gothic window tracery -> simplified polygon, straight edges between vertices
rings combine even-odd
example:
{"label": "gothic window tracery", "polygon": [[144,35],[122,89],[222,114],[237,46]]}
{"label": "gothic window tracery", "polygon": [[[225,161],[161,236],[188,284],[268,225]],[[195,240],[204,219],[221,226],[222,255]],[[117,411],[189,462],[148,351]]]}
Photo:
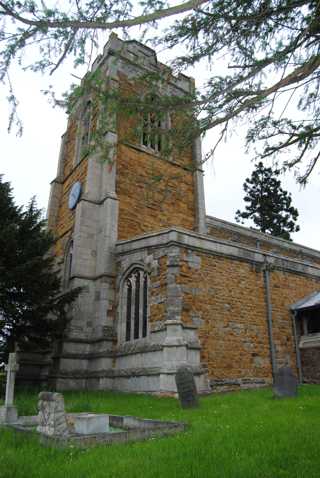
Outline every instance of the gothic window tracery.
{"label": "gothic window tracery", "polygon": [[[164,150],[164,131],[167,126],[167,122],[161,114],[153,111],[143,113],[142,124],[142,132],[141,141],[142,145],[158,153]],[[154,96],[149,102],[155,102]]]}
{"label": "gothic window tracery", "polygon": [[143,269],[135,268],[129,274],[124,281],[123,292],[124,302],[125,336],[124,338],[126,342],[146,337],[148,332],[148,275]]}

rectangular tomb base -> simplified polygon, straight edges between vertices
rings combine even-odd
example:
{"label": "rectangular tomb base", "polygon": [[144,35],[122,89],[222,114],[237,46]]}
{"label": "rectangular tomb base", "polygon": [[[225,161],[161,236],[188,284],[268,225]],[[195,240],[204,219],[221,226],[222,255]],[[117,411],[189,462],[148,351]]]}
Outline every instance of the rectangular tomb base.
{"label": "rectangular tomb base", "polygon": [[16,423],[8,424],[10,423],[1,424],[20,432],[31,433],[38,433],[41,444],[48,446],[66,447],[70,446],[83,448],[92,447],[101,444],[110,445],[114,443],[123,443],[144,440],[154,437],[166,436],[178,433],[186,430],[187,426],[185,423],[138,418],[138,417],[88,413],[71,413],[66,415],[66,421],[69,432],[63,435],[46,435],[42,433],[36,432],[39,416],[33,416],[19,417]]}
{"label": "rectangular tomb base", "polygon": [[71,414],[67,415],[67,419],[68,427],[71,433],[83,435],[95,434],[104,433],[108,433],[110,428],[109,427],[109,415],[96,414],[90,413],[82,413],[80,414]]}
{"label": "rectangular tomb base", "polygon": [[[131,441],[136,441],[145,440],[153,437],[168,436],[185,430],[187,426],[183,423],[143,419],[129,416],[124,416],[89,414],[68,414],[67,419],[68,427],[71,422],[78,423],[73,429],[78,429],[80,433],[72,432],[67,436],[52,436],[40,435],[40,440],[43,445],[63,447],[74,446],[85,448],[103,444],[110,445],[114,443],[125,443]],[[105,431],[106,421],[108,417],[108,422],[109,432],[81,433],[85,428],[89,431],[102,419],[98,426]],[[88,421],[85,417],[89,417]]]}

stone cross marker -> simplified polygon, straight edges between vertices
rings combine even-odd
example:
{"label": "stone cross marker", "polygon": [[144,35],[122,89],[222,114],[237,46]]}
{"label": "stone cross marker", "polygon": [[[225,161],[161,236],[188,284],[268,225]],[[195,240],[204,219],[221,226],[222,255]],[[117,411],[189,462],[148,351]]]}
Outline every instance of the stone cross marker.
{"label": "stone cross marker", "polygon": [[15,377],[16,373],[19,369],[19,366],[17,362],[17,358],[16,353],[10,353],[9,356],[8,364],[6,365],[5,369],[7,373],[6,388],[5,401],[5,406],[13,406],[14,398]]}
{"label": "stone cross marker", "polygon": [[193,373],[187,366],[181,366],[177,371],[175,378],[179,398],[182,408],[194,408],[199,406],[197,391]]}
{"label": "stone cross marker", "polygon": [[38,418],[38,422],[37,431],[45,435],[52,436],[66,436],[68,433],[68,429],[65,412],[63,395],[59,393],[46,392],[42,392],[39,394],[38,411],[39,409]]}
{"label": "stone cross marker", "polygon": [[14,398],[15,376],[19,368],[17,361],[17,357],[16,353],[10,353],[8,363],[5,368],[7,375],[6,383],[5,404],[4,406],[0,407],[0,423],[13,423],[17,421],[18,416],[16,407],[14,407]]}
{"label": "stone cross marker", "polygon": [[291,368],[286,366],[279,369],[276,373],[274,379],[274,383],[273,388],[274,396],[278,398],[293,397],[297,397],[297,391],[298,381]]}

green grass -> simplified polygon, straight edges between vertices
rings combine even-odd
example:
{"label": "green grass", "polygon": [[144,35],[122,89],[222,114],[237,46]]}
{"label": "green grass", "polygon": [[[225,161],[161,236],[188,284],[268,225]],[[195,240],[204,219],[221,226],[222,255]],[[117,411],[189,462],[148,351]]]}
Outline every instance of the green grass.
{"label": "green grass", "polygon": [[[276,400],[272,398],[272,391],[268,389],[207,396],[200,400],[200,407],[195,410],[181,410],[177,401],[172,398],[160,398],[149,396],[102,392],[64,393],[66,406],[69,412],[90,411],[132,415],[150,418],[185,421],[191,425],[188,431],[171,437],[155,439],[143,442],[98,447],[86,450],[44,448],[39,445],[37,437],[13,432],[6,429],[0,430],[0,478],[146,478],[241,477],[245,478],[320,477],[320,386],[302,386],[297,399]],[[16,398],[20,414],[35,414],[37,398],[35,393],[20,392]]]}

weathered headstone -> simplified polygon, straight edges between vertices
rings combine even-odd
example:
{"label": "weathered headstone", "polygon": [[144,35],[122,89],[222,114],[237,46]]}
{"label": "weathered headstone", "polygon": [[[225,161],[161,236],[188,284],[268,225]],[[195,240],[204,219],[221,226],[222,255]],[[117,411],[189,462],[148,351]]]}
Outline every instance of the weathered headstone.
{"label": "weathered headstone", "polygon": [[186,366],[181,366],[177,371],[175,378],[179,398],[182,408],[193,408],[198,407],[199,404],[197,391],[194,377],[192,371]]}
{"label": "weathered headstone", "polygon": [[12,423],[16,421],[18,416],[16,407],[14,405],[14,398],[15,376],[19,368],[17,361],[17,353],[10,353],[9,356],[8,363],[5,368],[7,375],[6,383],[5,404],[4,406],[0,407],[0,423]]}
{"label": "weathered headstone", "polygon": [[50,392],[42,392],[39,394],[38,411],[38,423],[37,430],[38,432],[48,436],[64,436],[68,435],[68,430],[65,412],[64,401],[62,394]]}
{"label": "weathered headstone", "polygon": [[298,385],[298,381],[291,368],[287,366],[284,366],[275,373],[273,389],[274,395],[276,398],[295,397],[297,396]]}

